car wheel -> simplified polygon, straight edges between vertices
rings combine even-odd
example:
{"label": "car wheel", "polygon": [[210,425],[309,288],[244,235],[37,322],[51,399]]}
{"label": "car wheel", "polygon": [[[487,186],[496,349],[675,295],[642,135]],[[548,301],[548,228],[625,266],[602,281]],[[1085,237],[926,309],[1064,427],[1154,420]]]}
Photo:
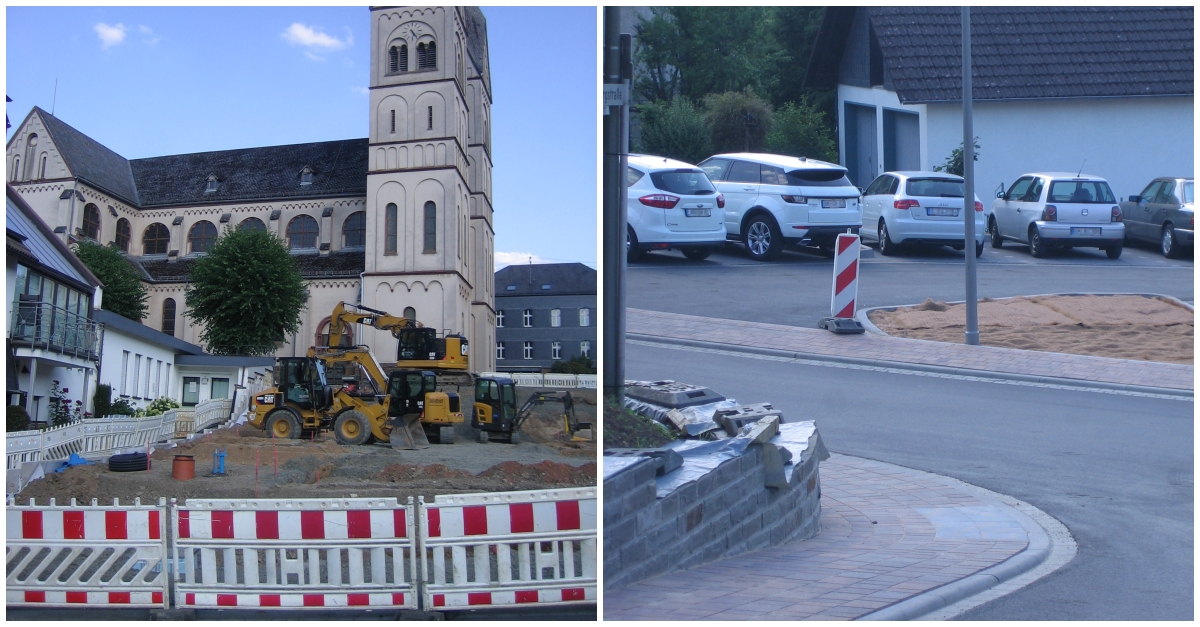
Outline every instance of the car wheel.
{"label": "car wheel", "polygon": [[983,242],[978,242],[975,247],[975,255],[978,259],[982,255],[984,248]]}
{"label": "car wheel", "polygon": [[752,218],[747,225],[744,241],[747,251],[752,258],[758,261],[766,261],[778,259],[782,252],[782,237],[773,219],[765,214],[761,214]]}
{"label": "car wheel", "polygon": [[1163,229],[1161,239],[1161,247],[1162,253],[1165,257],[1174,259],[1180,256],[1181,250],[1181,246],[1175,236],[1173,225],[1167,223]]}
{"label": "car wheel", "polygon": [[989,231],[991,239],[991,244],[994,249],[1001,249],[1003,246],[1003,240],[999,232],[995,218],[994,217],[989,220]]}
{"label": "car wheel", "polygon": [[1111,246],[1105,249],[1106,254],[1109,259],[1119,259],[1123,251],[1123,245],[1114,245],[1116,246]]}
{"label": "car wheel", "polygon": [[271,437],[281,439],[295,439],[299,437],[301,432],[299,421],[292,411],[285,409],[281,409],[273,412],[266,417],[266,428]]}
{"label": "car wheel", "polygon": [[643,260],[646,253],[638,247],[639,242],[632,227],[627,227],[627,262],[635,262]]}
{"label": "car wheel", "polygon": [[681,249],[685,257],[694,261],[701,261],[707,259],[711,253],[711,249],[693,248]]}
{"label": "car wheel", "polygon": [[366,416],[357,410],[349,410],[338,415],[334,424],[335,440],[342,445],[356,446],[366,444],[371,432],[370,424]]}
{"label": "car wheel", "polygon": [[885,222],[881,220],[878,227],[878,249],[881,254],[885,256],[892,256],[896,255],[898,246],[891,240]]}
{"label": "car wheel", "polygon": [[1030,228],[1029,237],[1030,254],[1036,258],[1044,258],[1047,253],[1047,248],[1045,243],[1040,236],[1036,226]]}

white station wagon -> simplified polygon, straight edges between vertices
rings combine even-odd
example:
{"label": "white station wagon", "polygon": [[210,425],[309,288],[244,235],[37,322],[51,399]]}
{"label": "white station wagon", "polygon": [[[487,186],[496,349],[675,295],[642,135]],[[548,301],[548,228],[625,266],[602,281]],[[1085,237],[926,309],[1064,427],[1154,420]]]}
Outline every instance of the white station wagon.
{"label": "white station wagon", "polygon": [[1028,244],[1032,255],[1038,258],[1044,257],[1051,248],[1095,247],[1105,250],[1109,259],[1118,259],[1122,253],[1125,230],[1121,210],[1106,180],[1092,175],[1050,172],[1026,174],[1020,177],[1006,191],[1000,186],[988,225],[993,248],[1001,248],[1006,240]]}

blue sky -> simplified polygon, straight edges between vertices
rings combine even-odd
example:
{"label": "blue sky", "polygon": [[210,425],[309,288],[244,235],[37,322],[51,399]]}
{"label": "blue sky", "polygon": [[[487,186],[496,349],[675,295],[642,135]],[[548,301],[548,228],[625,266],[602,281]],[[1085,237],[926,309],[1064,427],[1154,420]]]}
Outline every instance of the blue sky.
{"label": "blue sky", "polygon": [[[126,158],[366,137],[368,132],[369,12],[366,7],[202,7],[180,8],[130,7],[6,7],[6,75],[7,113],[15,127],[36,104]],[[493,175],[497,268],[510,260],[577,261],[596,266],[596,100],[596,11],[594,7],[482,7],[488,23],[493,96]]]}

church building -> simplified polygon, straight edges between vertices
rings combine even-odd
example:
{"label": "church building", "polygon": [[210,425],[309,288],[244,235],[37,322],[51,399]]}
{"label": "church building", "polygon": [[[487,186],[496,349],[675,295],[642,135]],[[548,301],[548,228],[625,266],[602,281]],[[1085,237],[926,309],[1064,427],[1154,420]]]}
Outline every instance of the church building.
{"label": "church building", "polygon": [[[276,352],[280,356],[301,355],[328,335],[329,315],[339,300],[410,317],[443,333],[460,333],[468,339],[472,372],[495,371],[494,238],[491,191],[490,82],[486,21],[478,7],[372,8],[368,138],[132,159],[126,159],[36,106],[20,124],[7,145],[7,181],[66,244],[86,239],[118,246],[140,270],[150,298],[147,317],[141,323],[195,344],[201,332],[185,315],[185,291],[191,265],[211,247],[223,228],[264,228],[287,240],[310,293],[299,331]],[[396,340],[388,333],[365,327],[353,343],[369,345],[383,362],[395,360]]]}

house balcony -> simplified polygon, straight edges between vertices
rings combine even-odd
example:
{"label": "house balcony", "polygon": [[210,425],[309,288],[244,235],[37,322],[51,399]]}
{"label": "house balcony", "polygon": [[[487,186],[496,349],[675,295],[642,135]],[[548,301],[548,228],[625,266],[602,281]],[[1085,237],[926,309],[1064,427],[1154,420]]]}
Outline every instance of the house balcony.
{"label": "house balcony", "polygon": [[84,317],[48,303],[21,303],[11,313],[9,340],[18,357],[57,357],[61,360],[70,359],[95,363],[100,360],[103,325]]}

